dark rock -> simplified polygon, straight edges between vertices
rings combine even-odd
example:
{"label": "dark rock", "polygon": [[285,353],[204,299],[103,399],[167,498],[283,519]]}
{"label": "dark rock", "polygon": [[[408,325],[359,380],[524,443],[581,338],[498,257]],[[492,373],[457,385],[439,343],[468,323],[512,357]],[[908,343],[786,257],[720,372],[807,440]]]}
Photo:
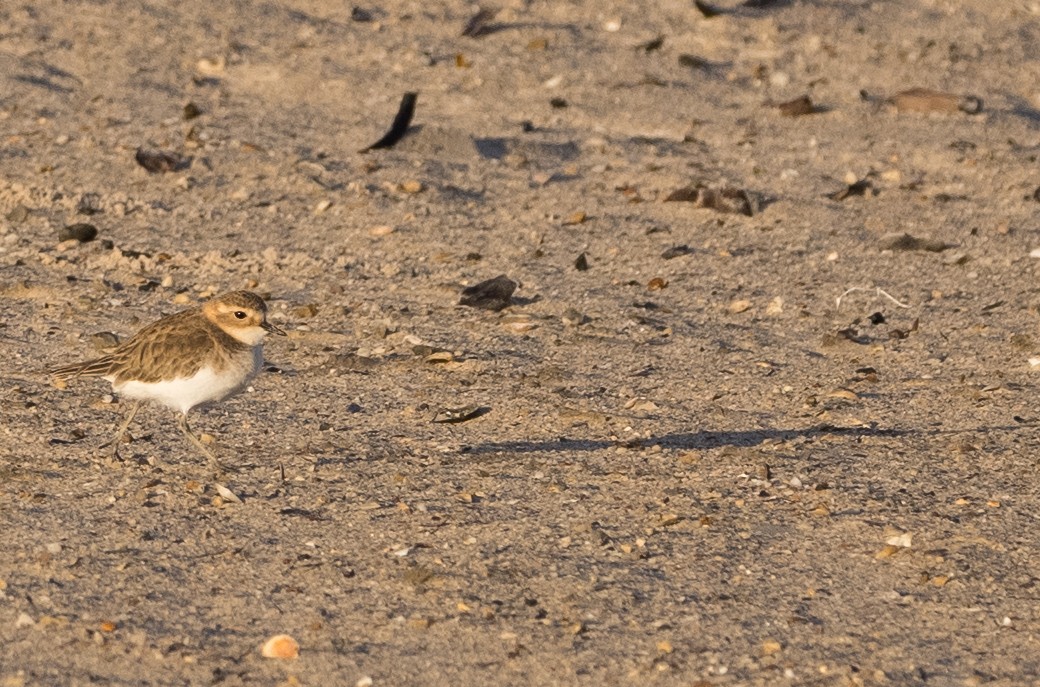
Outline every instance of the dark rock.
{"label": "dark rock", "polygon": [[501,275],[492,279],[484,281],[463,290],[459,304],[466,306],[496,311],[500,311],[511,304],[511,297],[518,284],[504,275]]}

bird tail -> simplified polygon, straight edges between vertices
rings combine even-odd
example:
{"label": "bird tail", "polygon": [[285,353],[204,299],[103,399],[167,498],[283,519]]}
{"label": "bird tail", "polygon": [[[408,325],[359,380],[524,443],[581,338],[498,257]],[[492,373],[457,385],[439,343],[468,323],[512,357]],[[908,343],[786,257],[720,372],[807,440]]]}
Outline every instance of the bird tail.
{"label": "bird tail", "polygon": [[80,377],[103,377],[110,372],[113,361],[112,355],[72,365],[63,366],[49,369],[48,373],[57,379],[64,382]]}

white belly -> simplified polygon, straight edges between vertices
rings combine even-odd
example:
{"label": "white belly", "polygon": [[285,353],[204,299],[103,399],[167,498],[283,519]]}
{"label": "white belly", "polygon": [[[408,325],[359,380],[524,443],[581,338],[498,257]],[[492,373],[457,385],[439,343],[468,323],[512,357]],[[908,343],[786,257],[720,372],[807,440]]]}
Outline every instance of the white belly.
{"label": "white belly", "polygon": [[244,387],[259,369],[262,359],[257,349],[252,367],[238,367],[233,365],[217,374],[211,368],[202,368],[194,377],[151,383],[128,381],[113,386],[114,391],[129,398],[158,402],[182,413],[187,413],[191,408],[204,403],[222,400]]}

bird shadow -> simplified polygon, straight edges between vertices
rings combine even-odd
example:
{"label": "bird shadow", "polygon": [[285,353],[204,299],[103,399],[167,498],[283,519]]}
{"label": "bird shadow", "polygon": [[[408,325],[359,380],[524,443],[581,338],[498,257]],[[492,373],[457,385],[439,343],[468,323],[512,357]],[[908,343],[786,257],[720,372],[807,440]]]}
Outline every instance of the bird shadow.
{"label": "bird shadow", "polygon": [[726,446],[737,447],[752,447],[771,441],[788,441],[800,438],[810,438],[824,436],[877,437],[899,437],[917,433],[917,430],[909,430],[871,426],[859,427],[842,427],[823,424],[801,429],[775,429],[670,433],[638,440],[598,440],[561,438],[545,441],[521,441],[487,442],[460,448],[461,453],[482,454],[502,452],[522,453],[580,451],[597,451],[619,446],[631,448],[646,448],[654,446],[671,449],[708,449]]}

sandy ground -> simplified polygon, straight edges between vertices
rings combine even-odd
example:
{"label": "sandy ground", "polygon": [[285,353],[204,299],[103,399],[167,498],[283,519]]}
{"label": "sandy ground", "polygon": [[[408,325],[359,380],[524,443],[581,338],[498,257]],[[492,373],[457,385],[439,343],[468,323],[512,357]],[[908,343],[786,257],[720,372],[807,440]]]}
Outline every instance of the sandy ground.
{"label": "sandy ground", "polygon": [[[460,35],[478,7],[461,3],[183,2],[12,0],[0,11],[0,685],[1023,685],[1040,674],[1040,491],[1037,486],[1037,270],[1040,131],[1040,5],[1034,2],[780,1],[758,8],[721,0],[710,19],[689,2],[505,2],[474,38]],[[88,357],[158,317],[236,287],[262,292],[289,337],[267,343],[267,367],[248,392],[193,417],[224,459],[242,469],[216,482],[162,407],[143,411],[119,462],[98,453],[127,408],[98,380],[59,390],[48,383],[47,367]],[[694,184],[742,190],[756,207],[750,216],[664,198]],[[503,273],[521,285],[501,313],[458,305],[461,289]],[[393,149],[357,152],[383,135],[407,91],[420,93],[411,133]],[[919,113],[883,100],[915,86],[954,94],[952,113]],[[296,660],[263,659],[257,647],[275,633],[290,633],[302,647]],[[151,174],[134,161],[139,147],[181,155],[177,169]],[[79,222],[98,228],[93,242],[59,241],[60,231]],[[790,118],[775,106],[805,94],[817,111]],[[481,411],[462,424],[432,421],[466,406]],[[981,113],[955,110],[964,95],[982,99]],[[859,179],[862,193],[832,196]]]}

